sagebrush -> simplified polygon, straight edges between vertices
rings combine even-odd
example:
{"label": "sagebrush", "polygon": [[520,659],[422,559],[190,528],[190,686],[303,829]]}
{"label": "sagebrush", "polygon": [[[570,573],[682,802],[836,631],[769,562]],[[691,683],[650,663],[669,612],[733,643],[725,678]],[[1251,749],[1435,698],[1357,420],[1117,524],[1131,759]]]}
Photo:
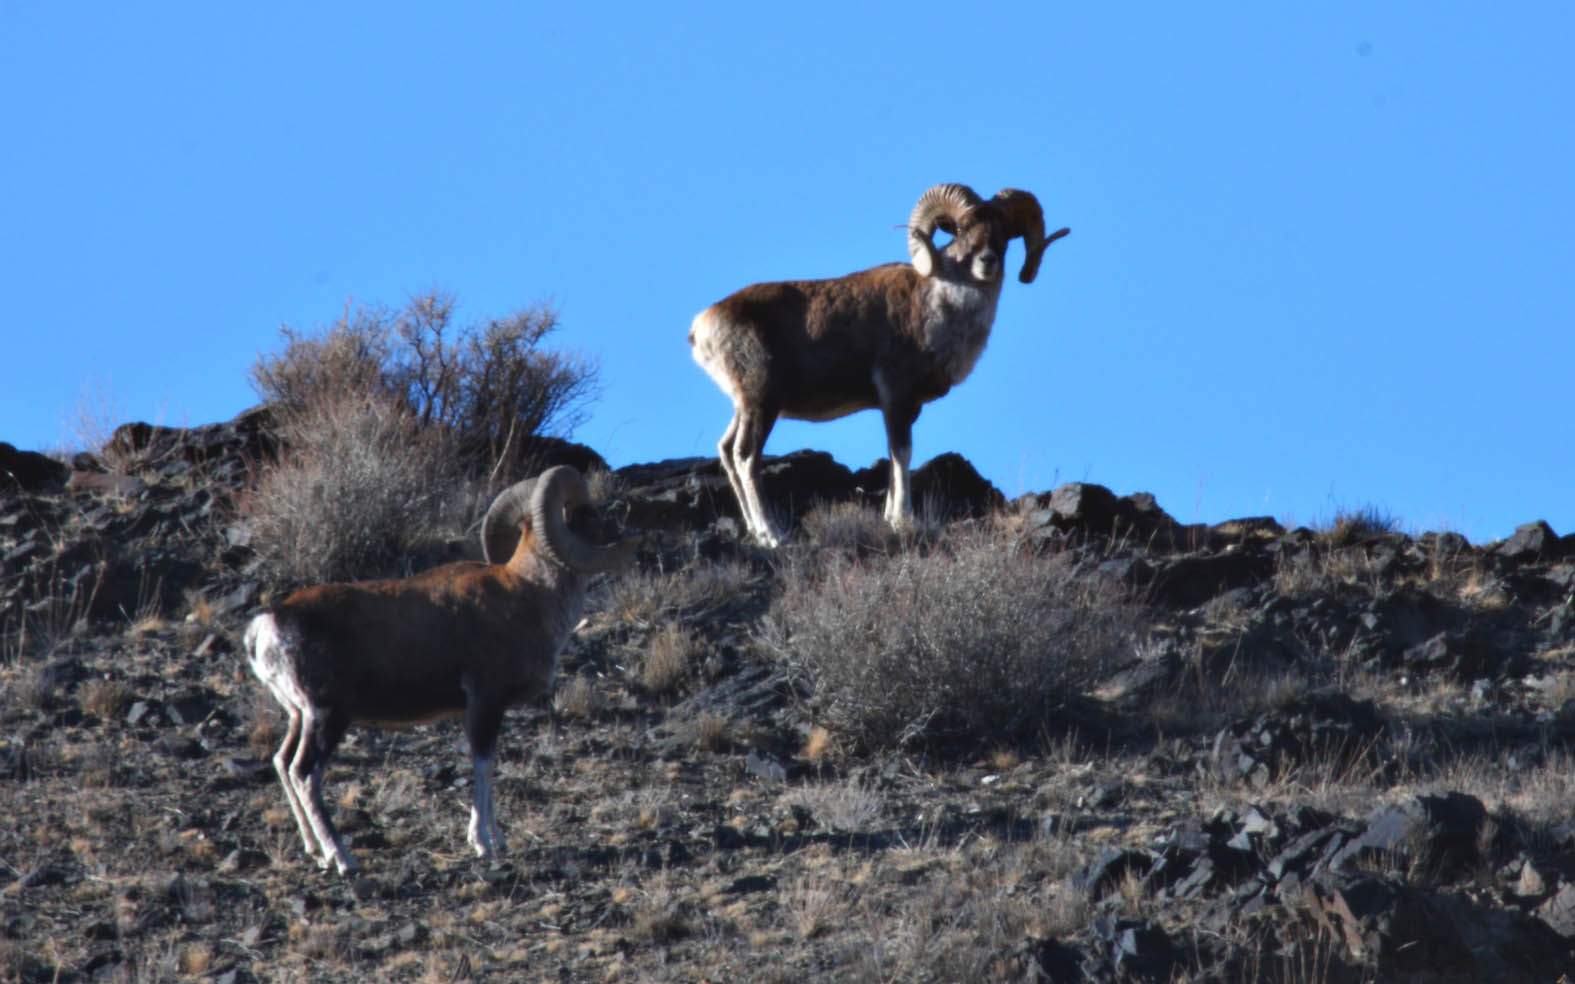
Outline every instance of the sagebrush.
{"label": "sagebrush", "polygon": [[560,326],[557,311],[547,304],[524,308],[507,317],[456,326],[454,297],[439,290],[412,298],[403,308],[365,307],[348,310],[331,325],[314,334],[282,328],[286,343],[282,352],[261,357],[250,371],[254,388],[263,399],[288,411],[310,408],[328,396],[348,391],[377,395],[410,412],[421,427],[440,430],[467,464],[493,470],[502,482],[520,476],[532,463],[521,455],[530,438],[537,435],[567,436],[583,419],[585,407],[596,391],[597,366],[587,357],[546,348],[543,343]]}
{"label": "sagebrush", "polygon": [[571,431],[594,388],[595,366],[580,357],[545,350],[540,344],[558,325],[556,312],[546,305],[525,309],[509,317],[455,328],[453,297],[436,291],[414,298],[401,309],[349,308],[337,321],[315,333],[284,329],[284,350],[260,357],[250,373],[257,393],[272,406],[281,456],[262,472],[242,504],[253,523],[253,544],[273,580],[286,586],[408,573],[426,546],[459,529],[479,487],[498,488],[537,469],[526,450],[529,439],[550,430]]}
{"label": "sagebrush", "polygon": [[789,562],[763,633],[766,643],[807,676],[816,713],[825,724],[867,747],[886,747],[954,740],[983,743],[1016,739],[1034,731],[1055,705],[1119,653],[1131,649],[1142,618],[1119,586],[1075,569],[1069,555],[1035,555],[1006,532],[985,528],[951,534],[929,550],[908,550],[858,559],[836,551],[805,551]]}
{"label": "sagebrush", "polygon": [[286,428],[288,450],[275,465],[265,470],[241,503],[252,524],[252,544],[273,579],[288,586],[409,573],[409,558],[442,531],[453,491],[452,457],[440,434],[421,429],[408,410],[363,394],[350,393],[338,398],[321,398],[303,413],[293,414]]}

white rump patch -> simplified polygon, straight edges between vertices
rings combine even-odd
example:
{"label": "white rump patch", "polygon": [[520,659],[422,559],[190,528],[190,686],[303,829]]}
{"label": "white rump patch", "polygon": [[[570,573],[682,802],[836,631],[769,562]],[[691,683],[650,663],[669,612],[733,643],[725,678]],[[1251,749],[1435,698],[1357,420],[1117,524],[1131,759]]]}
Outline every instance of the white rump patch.
{"label": "white rump patch", "polygon": [[707,308],[694,318],[690,332],[692,355],[696,362],[736,405],[739,401],[739,392],[722,356],[722,349],[726,344],[726,333],[711,308]]}

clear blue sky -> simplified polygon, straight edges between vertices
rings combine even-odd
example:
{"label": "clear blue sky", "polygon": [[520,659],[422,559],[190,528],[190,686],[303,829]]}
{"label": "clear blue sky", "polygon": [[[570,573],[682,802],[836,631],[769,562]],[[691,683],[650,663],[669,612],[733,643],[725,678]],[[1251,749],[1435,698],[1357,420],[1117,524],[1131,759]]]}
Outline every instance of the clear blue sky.
{"label": "clear blue sky", "polygon": [[[730,405],[690,358],[684,336],[695,312],[751,281],[835,275],[906,256],[902,226],[919,192],[940,180],[1035,191],[1052,227],[1071,226],[1029,287],[1008,278],[990,345],[969,380],[924,410],[915,430],[915,463],[949,449],[966,455],[1009,496],[1076,479],[1147,492],[1184,522],[1264,514],[1303,524],[1371,505],[1414,530],[1446,528],[1486,541],[1538,517],[1575,532],[1575,464],[1570,437],[1575,275],[1575,8],[1550,3],[1088,4],[976,5],[966,19],[937,4],[685,5],[7,3],[0,7],[0,287],[4,300],[0,440],[45,449],[71,445],[80,407],[107,402],[114,417],[192,425],[227,418],[255,401],[246,374],[258,352],[278,349],[278,327],[323,325],[352,302],[396,304],[435,285],[455,293],[468,320],[551,299],[562,311],[559,343],[600,359],[603,394],[576,435],[616,464],[713,453]],[[833,424],[779,424],[767,451],[821,447],[855,468],[885,455],[879,418],[867,412]]]}

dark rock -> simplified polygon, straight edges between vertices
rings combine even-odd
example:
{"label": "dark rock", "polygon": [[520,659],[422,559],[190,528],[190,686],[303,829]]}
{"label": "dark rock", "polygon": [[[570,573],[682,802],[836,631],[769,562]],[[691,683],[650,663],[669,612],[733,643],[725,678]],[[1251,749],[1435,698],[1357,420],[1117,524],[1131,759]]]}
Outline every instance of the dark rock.
{"label": "dark rock", "polygon": [[1155,603],[1174,608],[1193,608],[1229,590],[1261,583],[1274,575],[1275,557],[1267,551],[1246,549],[1215,554],[1184,557],[1162,563],[1154,576],[1151,589]]}
{"label": "dark rock", "polygon": [[1060,485],[1050,493],[1047,501],[1041,501],[1041,505],[1048,507],[1058,525],[1079,527],[1089,531],[1107,534],[1119,532],[1115,527],[1119,514],[1116,495],[1106,487],[1092,483],[1073,482]]}
{"label": "dark rock", "polygon": [[1089,899],[1096,900],[1115,888],[1120,881],[1130,873],[1135,873],[1140,877],[1147,874],[1153,861],[1151,856],[1142,851],[1107,848],[1076,877],[1076,884]]}
{"label": "dark rock", "polygon": [[0,441],[0,492],[11,491],[37,492],[61,488],[71,472],[68,466],[46,455],[37,452],[21,450],[6,442]]}
{"label": "dark rock", "polygon": [[713,828],[712,837],[715,846],[720,850],[737,850],[748,846],[748,842],[744,835],[735,827],[727,824],[718,824]]}
{"label": "dark rock", "polygon": [[1564,556],[1562,541],[1546,522],[1540,520],[1518,526],[1512,535],[1492,548],[1495,554],[1520,563],[1540,561],[1557,561]]}
{"label": "dark rock", "polygon": [[1216,734],[1210,758],[1217,775],[1228,781],[1241,781],[1259,789],[1288,769],[1317,758],[1327,759],[1336,767],[1346,767],[1364,759],[1376,758],[1375,745],[1383,731],[1383,724],[1371,702],[1357,701],[1338,691],[1327,690],[1311,693],[1283,706],[1246,719],[1236,720]]}
{"label": "dark rock", "polygon": [[1257,540],[1266,541],[1276,540],[1284,535],[1286,531],[1282,525],[1270,516],[1240,518],[1226,521],[1208,528],[1209,533],[1215,541],[1238,543]]}
{"label": "dark rock", "polygon": [[1535,909],[1535,916],[1561,937],[1567,940],[1575,940],[1575,883],[1564,882],[1555,893]]}
{"label": "dark rock", "polygon": [[270,407],[256,407],[242,412],[230,421],[204,425],[188,429],[135,422],[123,424],[113,432],[104,449],[106,455],[161,466],[176,458],[195,465],[209,465],[231,457],[251,461],[275,456],[279,448],[273,435],[275,414]]}
{"label": "dark rock", "polygon": [[1402,652],[1401,661],[1414,672],[1443,671],[1461,682],[1496,676],[1505,668],[1507,655],[1483,632],[1469,628],[1442,632]]}
{"label": "dark rock", "polygon": [[570,465],[585,475],[597,470],[604,471],[611,470],[601,455],[588,446],[556,437],[536,435],[528,438],[523,442],[518,453],[518,460],[524,464],[519,474],[534,475],[557,465]]}
{"label": "dark rock", "polygon": [[1158,981],[1171,981],[1180,958],[1176,948],[1162,928],[1150,922],[1131,919],[1106,919],[1095,919],[1090,932],[1119,980]]}
{"label": "dark rock", "polygon": [[122,498],[134,498],[144,491],[146,484],[136,476],[87,471],[73,471],[65,485],[67,491],[75,493],[83,493]]}
{"label": "dark rock", "polygon": [[643,529],[698,529],[708,526],[722,514],[738,516],[737,506],[725,476],[715,458],[687,458],[627,466],[614,472],[627,489],[608,506],[627,527]]}
{"label": "dark rock", "polygon": [[1466,871],[1481,861],[1479,839],[1487,814],[1484,805],[1473,796],[1451,791],[1441,796],[1429,795],[1415,797],[1400,804],[1378,808],[1369,814],[1360,833],[1330,858],[1330,866],[1335,868],[1360,864],[1421,865],[1438,877],[1448,878]]}
{"label": "dark rock", "polygon": [[156,749],[162,754],[173,758],[185,760],[194,760],[204,758],[206,753],[200,742],[186,735],[170,733],[159,736],[155,743]]}
{"label": "dark rock", "polygon": [[[955,452],[946,452],[931,459],[911,472],[911,500],[918,514],[945,520],[980,517],[1005,505],[1005,496],[980,475],[970,462]],[[869,467],[852,473],[852,487],[871,500],[884,497],[890,481],[890,460],[882,458]],[[827,499],[843,497],[831,494]]]}
{"label": "dark rock", "polygon": [[1090,978],[1083,972],[1084,954],[1078,947],[1052,939],[1032,941],[1028,947],[1026,963],[1032,972],[1032,980],[1043,981],[1049,984],[1081,984]]}
{"label": "dark rock", "polygon": [[214,709],[215,705],[212,699],[204,694],[190,694],[165,702],[165,712],[176,725],[196,725],[206,718]]}

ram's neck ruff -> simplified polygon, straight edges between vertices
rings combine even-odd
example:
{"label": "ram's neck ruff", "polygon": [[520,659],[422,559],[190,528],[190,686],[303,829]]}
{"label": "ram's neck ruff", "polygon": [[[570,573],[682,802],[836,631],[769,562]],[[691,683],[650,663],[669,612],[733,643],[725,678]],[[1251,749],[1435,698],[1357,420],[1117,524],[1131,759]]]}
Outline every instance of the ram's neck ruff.
{"label": "ram's neck ruff", "polygon": [[926,282],[922,334],[924,346],[935,354],[952,386],[967,378],[988,341],[1001,289],[1000,282],[983,284],[933,277]]}

